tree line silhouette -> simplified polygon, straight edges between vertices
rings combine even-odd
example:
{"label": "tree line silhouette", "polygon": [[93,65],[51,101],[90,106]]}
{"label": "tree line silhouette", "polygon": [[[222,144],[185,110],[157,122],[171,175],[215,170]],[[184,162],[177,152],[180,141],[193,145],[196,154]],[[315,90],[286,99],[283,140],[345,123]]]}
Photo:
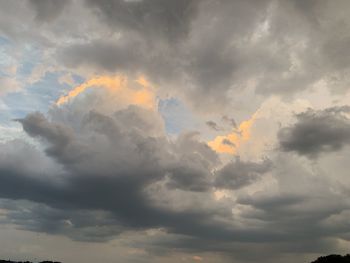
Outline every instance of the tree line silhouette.
{"label": "tree line silhouette", "polygon": [[344,255],[346,256],[337,255],[333,254],[333,255],[324,256],[320,257],[316,260],[310,263],[350,263],[350,254]]}
{"label": "tree line silhouette", "polygon": [[[4,260],[0,260],[0,263],[32,263],[34,262],[26,261],[18,261]],[[62,262],[54,261],[42,261],[40,262],[38,263],[60,263]]]}

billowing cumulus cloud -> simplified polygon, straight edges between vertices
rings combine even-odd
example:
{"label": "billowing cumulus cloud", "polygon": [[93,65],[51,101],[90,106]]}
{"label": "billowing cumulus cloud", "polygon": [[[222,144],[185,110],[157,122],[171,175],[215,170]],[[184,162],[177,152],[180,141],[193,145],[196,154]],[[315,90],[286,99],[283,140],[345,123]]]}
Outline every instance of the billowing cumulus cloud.
{"label": "billowing cumulus cloud", "polygon": [[[12,199],[22,199],[45,204],[49,212],[60,214],[65,210],[78,210],[96,211],[96,220],[92,214],[92,221],[86,225],[94,231],[93,225],[95,221],[104,225],[104,220],[111,220],[111,232],[108,228],[98,233],[100,239],[109,238],[116,234],[114,229],[134,227],[140,228],[164,227],[176,233],[191,233],[195,235],[212,235],[204,233],[207,227],[224,231],[211,217],[209,211],[172,210],[162,208],[150,202],[146,189],[156,182],[164,181],[167,188],[175,190],[180,189],[188,191],[209,191],[211,185],[212,167],[218,163],[218,157],[205,143],[198,141],[194,134],[185,134],[173,142],[162,135],[159,117],[156,113],[138,106],[130,105],[109,115],[89,110],[82,112],[81,123],[76,127],[72,127],[67,123],[54,119],[50,120],[41,113],[33,113],[18,121],[29,136],[39,139],[44,146],[46,155],[56,162],[57,168],[53,170],[48,169],[37,175],[34,170],[31,176],[21,166],[30,164],[23,160],[18,167],[8,166],[5,159],[1,171],[2,188],[1,197]],[[66,225],[52,229],[40,220],[35,227],[38,231],[70,233],[66,228],[80,228],[79,222],[75,223],[76,215],[73,211],[71,215],[58,215],[58,220]],[[66,107],[52,109],[58,116],[67,117],[64,112]],[[26,219],[16,220],[10,212],[9,217],[16,223],[26,225]],[[78,237],[72,236],[73,231],[69,235],[76,239],[89,239],[77,231]],[[28,214],[28,221],[35,220],[29,217],[36,217],[35,210]],[[101,214],[97,211],[106,211],[108,218]],[[33,149],[33,153],[39,155],[40,151]],[[5,157],[10,161],[13,156]],[[87,235],[94,235],[87,230]],[[32,230],[31,225],[25,227]],[[191,230],[191,225],[197,227]],[[98,240],[97,236],[91,239]],[[199,217],[202,223],[198,223]],[[48,199],[43,198],[48,195]]]}
{"label": "billowing cumulus cloud", "polygon": [[261,163],[245,162],[241,162],[240,159],[236,159],[235,162],[231,162],[226,165],[219,171],[215,182],[215,186],[219,188],[230,189],[237,189],[244,186],[248,185],[256,180],[258,180],[260,176],[270,170],[271,166],[271,162],[269,160],[265,160]]}
{"label": "billowing cumulus cloud", "polygon": [[[232,251],[237,245],[251,242],[258,247],[260,243],[271,242],[271,249],[279,251],[274,242],[286,242],[292,244],[301,240],[308,246],[317,239],[326,239],[339,233],[340,229],[328,223],[327,217],[346,212],[349,208],[347,201],[335,204],[340,195],[327,190],[327,183],[321,180],[318,186],[313,184],[314,191],[302,192],[300,188],[284,190],[285,180],[296,172],[306,180],[312,180],[306,168],[299,171],[287,168],[284,155],[256,161],[248,161],[237,158],[223,165],[218,155],[194,132],[183,133],[175,139],[167,138],[159,113],[153,109],[146,108],[130,100],[126,105],[115,105],[113,111],[93,103],[92,99],[108,103],[110,96],[109,90],[93,89],[88,94],[82,93],[60,106],[53,106],[47,115],[35,112],[17,120],[27,134],[40,144],[39,148],[22,141],[7,142],[1,146],[6,155],[1,155],[0,186],[1,205],[7,212],[3,221],[27,230],[65,236],[77,241],[102,242],[115,239],[129,231],[161,231],[162,234],[154,236],[152,243],[143,243],[146,250],[165,253],[173,246],[184,252],[212,251],[226,256],[238,253]],[[260,183],[267,184],[268,192],[247,192],[248,187],[259,187]],[[327,114],[341,114],[346,108],[324,109]],[[288,251],[301,250],[291,245],[283,249]],[[217,191],[226,191],[222,198],[216,199]],[[315,192],[317,188],[323,192],[321,204],[319,193]],[[78,123],[70,120],[72,111]],[[312,248],[318,251],[322,250],[322,244]],[[274,180],[281,185],[276,191]],[[90,105],[97,105],[92,110]],[[288,234],[290,230],[297,233]],[[30,159],[22,157],[29,155]]]}
{"label": "billowing cumulus cloud", "polygon": [[314,110],[310,109],[307,111],[297,115],[297,121],[292,127],[284,127],[279,131],[278,136],[282,150],[287,151],[294,151],[299,154],[311,157],[315,157],[321,153],[328,152],[338,151],[350,143],[350,120],[348,116],[350,110],[350,106],[344,106],[340,107],[334,107],[321,110]]}

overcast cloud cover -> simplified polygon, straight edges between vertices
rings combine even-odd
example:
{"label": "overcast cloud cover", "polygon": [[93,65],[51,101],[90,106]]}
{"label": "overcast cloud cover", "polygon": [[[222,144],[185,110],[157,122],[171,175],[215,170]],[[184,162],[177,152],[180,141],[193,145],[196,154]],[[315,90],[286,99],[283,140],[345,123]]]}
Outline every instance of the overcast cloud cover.
{"label": "overcast cloud cover", "polygon": [[94,262],[233,262],[238,263],[261,262],[277,263],[308,262],[320,255],[331,253],[349,253],[350,237],[350,179],[349,175],[350,135],[350,1],[296,0],[43,0],[12,1],[0,0],[0,256],[5,259],[22,260],[59,260],[67,263]]}

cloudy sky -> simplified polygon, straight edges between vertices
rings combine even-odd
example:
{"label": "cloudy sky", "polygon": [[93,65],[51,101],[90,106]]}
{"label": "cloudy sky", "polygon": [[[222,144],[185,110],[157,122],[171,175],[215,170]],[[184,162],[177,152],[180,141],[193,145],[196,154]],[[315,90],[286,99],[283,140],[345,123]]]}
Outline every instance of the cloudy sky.
{"label": "cloudy sky", "polygon": [[350,238],[350,51],[350,1],[302,0],[44,0],[13,1],[0,0],[0,254],[2,259],[25,260],[55,260],[67,263],[135,263],[157,262],[274,263],[308,262],[322,254],[349,252]]}

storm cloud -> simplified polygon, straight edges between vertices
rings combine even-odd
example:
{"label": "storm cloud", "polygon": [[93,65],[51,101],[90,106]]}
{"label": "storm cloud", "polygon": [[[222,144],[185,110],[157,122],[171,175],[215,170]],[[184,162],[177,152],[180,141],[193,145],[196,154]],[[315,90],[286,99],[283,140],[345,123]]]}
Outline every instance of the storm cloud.
{"label": "storm cloud", "polygon": [[342,148],[350,143],[350,121],[347,115],[350,110],[349,106],[343,106],[341,107],[335,107],[322,110],[314,110],[310,109],[306,112],[300,113],[296,116],[297,121],[292,127],[284,127],[279,131],[278,136],[282,150],[287,151],[294,151],[301,155],[305,155],[311,157],[315,157],[324,152],[333,152],[341,150]]}
{"label": "storm cloud", "polygon": [[259,177],[271,169],[272,164],[270,160],[265,160],[261,163],[247,162],[241,162],[239,158],[232,162],[227,164],[221,169],[217,173],[217,177],[215,181],[215,186],[219,188],[233,189],[237,189],[245,186],[259,179]]}

